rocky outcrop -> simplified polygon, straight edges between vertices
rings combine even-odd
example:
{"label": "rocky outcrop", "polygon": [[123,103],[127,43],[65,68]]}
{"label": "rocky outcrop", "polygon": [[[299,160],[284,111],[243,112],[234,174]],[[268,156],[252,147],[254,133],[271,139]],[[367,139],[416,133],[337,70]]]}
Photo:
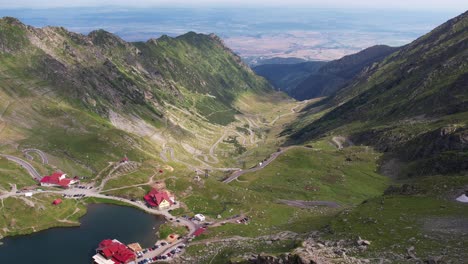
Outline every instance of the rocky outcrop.
{"label": "rocky outcrop", "polygon": [[258,254],[248,259],[245,263],[262,264],[323,264],[332,263],[355,264],[370,263],[369,259],[353,257],[349,255],[365,251],[372,242],[359,238],[353,242],[353,240],[327,241],[319,240],[318,238],[310,237],[302,243],[302,245],[290,253],[275,256],[266,254]]}

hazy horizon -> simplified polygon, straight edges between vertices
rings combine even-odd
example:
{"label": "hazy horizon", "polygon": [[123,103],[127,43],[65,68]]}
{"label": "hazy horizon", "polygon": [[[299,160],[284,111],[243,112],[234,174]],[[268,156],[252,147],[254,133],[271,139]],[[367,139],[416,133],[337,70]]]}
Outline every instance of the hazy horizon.
{"label": "hazy horizon", "polygon": [[128,41],[143,41],[163,35],[176,36],[192,31],[199,33],[215,33],[224,39],[228,46],[246,60],[262,57],[294,57],[310,60],[333,60],[377,44],[400,46],[408,43],[428,32],[438,25],[460,13],[452,11],[426,11],[330,8],[219,8],[134,8],[112,7],[104,8],[68,8],[32,9],[28,8],[0,9],[0,16],[10,16],[17,17],[26,24],[38,27],[49,26],[62,26],[71,31],[86,34],[93,30],[104,29],[119,36]]}
{"label": "hazy horizon", "polygon": [[345,0],[329,0],[325,2],[318,0],[290,0],[285,3],[284,1],[274,0],[199,0],[195,2],[187,0],[134,0],[130,2],[127,0],[102,0],[98,2],[91,0],[50,0],[46,1],[26,0],[9,1],[5,0],[0,0],[0,6],[3,8],[32,8],[36,9],[73,7],[71,8],[82,7],[113,7],[136,8],[160,7],[177,8],[182,7],[195,8],[199,7],[203,8],[218,7],[224,8],[227,7],[233,7],[238,8],[242,7],[267,8],[273,7],[290,8],[343,8],[350,9],[354,8],[358,9],[367,8],[389,9],[418,10],[435,10],[433,11],[447,10],[463,12],[466,8],[466,2],[461,0],[447,0],[443,1],[427,0],[382,0],[378,1],[368,0],[357,0],[352,2]]}

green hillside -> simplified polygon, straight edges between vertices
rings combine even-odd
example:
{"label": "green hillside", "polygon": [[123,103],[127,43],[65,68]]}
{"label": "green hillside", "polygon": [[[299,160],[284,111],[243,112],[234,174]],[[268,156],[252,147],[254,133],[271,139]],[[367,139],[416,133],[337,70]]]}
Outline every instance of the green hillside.
{"label": "green hillside", "polygon": [[257,66],[253,67],[253,69],[258,75],[262,76],[268,80],[276,89],[283,91],[289,94],[293,92],[295,88],[312,74],[317,72],[322,66],[327,64],[327,62],[321,61],[308,61],[310,62],[305,62],[289,64],[264,64]]}
{"label": "green hillside", "polygon": [[[465,141],[468,98],[466,87],[468,82],[468,67],[466,63],[468,54],[468,12],[449,21],[384,59],[381,63],[361,75],[337,94],[322,104],[330,110],[319,119],[294,131],[291,137],[293,141],[307,141],[325,134],[341,134],[349,136],[351,140],[357,144],[370,144],[383,151],[396,154],[398,158],[410,164],[410,168],[404,169],[400,172],[408,176],[418,174],[457,173],[467,169],[466,158],[468,148]],[[304,117],[309,115],[304,112]]]}

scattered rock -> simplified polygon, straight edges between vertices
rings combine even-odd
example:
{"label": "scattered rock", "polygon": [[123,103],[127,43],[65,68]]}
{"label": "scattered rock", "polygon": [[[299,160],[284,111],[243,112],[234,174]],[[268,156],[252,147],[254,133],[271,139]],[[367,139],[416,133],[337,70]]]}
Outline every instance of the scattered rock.
{"label": "scattered rock", "polygon": [[364,240],[359,237],[358,236],[357,244],[363,246],[367,246],[371,244],[371,242],[367,240]]}
{"label": "scattered rock", "polygon": [[410,259],[418,260],[418,258],[417,258],[415,253],[414,252],[415,249],[414,246],[412,246],[408,248],[407,251],[407,258]]}

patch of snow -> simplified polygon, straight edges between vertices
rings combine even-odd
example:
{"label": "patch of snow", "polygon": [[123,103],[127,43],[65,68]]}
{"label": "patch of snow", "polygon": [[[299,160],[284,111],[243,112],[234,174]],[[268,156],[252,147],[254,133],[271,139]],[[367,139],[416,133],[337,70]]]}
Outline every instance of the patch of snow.
{"label": "patch of snow", "polygon": [[460,196],[455,200],[463,203],[468,203],[468,196],[465,194],[464,194]]}

